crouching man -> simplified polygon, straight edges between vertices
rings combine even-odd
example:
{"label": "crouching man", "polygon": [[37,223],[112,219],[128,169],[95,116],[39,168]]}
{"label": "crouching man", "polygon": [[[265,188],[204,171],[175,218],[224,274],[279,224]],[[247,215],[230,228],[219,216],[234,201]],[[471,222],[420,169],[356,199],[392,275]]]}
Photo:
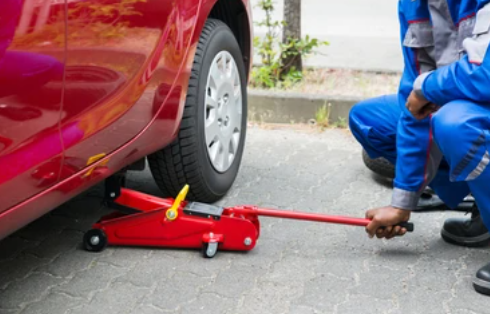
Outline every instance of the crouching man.
{"label": "crouching man", "polygon": [[[406,230],[399,227],[379,228],[383,226],[393,226],[410,218],[411,211],[416,209],[420,194],[429,185],[449,207],[455,207],[471,192],[477,202],[470,219],[449,219],[445,223],[440,235],[450,243],[467,246],[481,246],[489,244],[490,212],[490,81],[490,0],[399,0],[399,14],[405,67],[398,93],[364,101],[356,105],[350,113],[350,127],[354,135],[372,158],[383,157],[396,164],[396,175],[391,205],[385,207],[368,210],[366,216],[373,221],[365,228],[370,237],[387,238],[405,234]],[[490,296],[490,263],[477,271],[473,282],[476,291]]]}

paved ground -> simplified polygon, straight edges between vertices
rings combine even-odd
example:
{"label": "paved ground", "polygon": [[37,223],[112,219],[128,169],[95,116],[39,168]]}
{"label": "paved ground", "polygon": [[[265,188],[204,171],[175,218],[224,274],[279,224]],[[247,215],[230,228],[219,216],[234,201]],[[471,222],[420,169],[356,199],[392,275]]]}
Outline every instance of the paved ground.
{"label": "paved ground", "polygon": [[[488,313],[489,299],[474,293],[470,281],[477,268],[490,260],[489,249],[466,249],[447,245],[437,236],[443,219],[455,213],[434,213],[413,215],[417,232],[390,242],[369,240],[361,228],[268,219],[263,219],[262,235],[258,246],[249,254],[221,253],[211,260],[202,259],[197,252],[159,249],[110,248],[99,254],[88,253],[79,248],[83,232],[103,211],[98,209],[101,189],[93,189],[87,195],[77,198],[19,232],[0,242],[0,314],[26,313],[135,313],[139,314],[154,313],[324,313],[456,313],[461,314]],[[255,128],[250,130],[247,149],[240,174],[233,189],[225,199],[226,205],[248,203],[338,214],[363,215],[363,209],[388,203],[390,190],[375,182],[360,161],[360,150],[346,131],[330,130],[323,133],[293,130],[267,130]],[[130,186],[146,192],[159,194],[148,172],[130,175]]]}
{"label": "paved ground", "polygon": [[[330,45],[319,50],[320,54],[313,56],[304,63],[311,66],[335,68],[344,68],[370,70],[399,71],[403,70],[403,62],[400,45],[397,5],[398,1],[388,0],[345,0],[339,1],[327,0],[302,0],[302,35],[308,35],[330,42]],[[273,17],[282,20],[283,0],[276,0],[276,11]],[[264,19],[264,13],[256,6],[253,11],[254,20],[257,22]],[[265,33],[265,29],[255,26],[255,35],[261,35]],[[259,0],[252,0],[252,4],[257,4]]]}

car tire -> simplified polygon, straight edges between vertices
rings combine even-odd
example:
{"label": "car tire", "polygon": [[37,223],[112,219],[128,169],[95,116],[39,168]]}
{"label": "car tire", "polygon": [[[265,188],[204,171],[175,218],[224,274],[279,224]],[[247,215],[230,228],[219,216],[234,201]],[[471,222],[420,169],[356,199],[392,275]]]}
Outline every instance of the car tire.
{"label": "car tire", "polygon": [[373,159],[369,156],[365,150],[363,150],[362,155],[362,157],[363,161],[367,168],[374,172],[375,174],[379,175],[388,179],[394,179],[395,175],[395,166],[386,159],[382,157],[377,158]]}
{"label": "car tire", "polygon": [[[247,112],[246,71],[241,51],[237,41],[229,27],[219,20],[208,19],[202,31],[196,51],[189,81],[185,106],[178,136],[169,146],[148,156],[149,165],[156,183],[166,196],[175,197],[185,184],[189,184],[190,188],[188,195],[189,200],[212,203],[223,197],[231,187],[237,175],[243,154],[247,123]],[[213,80],[215,71],[222,71],[218,80]],[[209,104],[209,98],[213,99],[214,107]],[[229,82],[227,86],[215,82]],[[218,157],[221,153],[223,157],[221,164]],[[212,140],[214,132],[219,135]],[[227,92],[220,96],[222,90]],[[218,126],[212,129],[207,126]]]}

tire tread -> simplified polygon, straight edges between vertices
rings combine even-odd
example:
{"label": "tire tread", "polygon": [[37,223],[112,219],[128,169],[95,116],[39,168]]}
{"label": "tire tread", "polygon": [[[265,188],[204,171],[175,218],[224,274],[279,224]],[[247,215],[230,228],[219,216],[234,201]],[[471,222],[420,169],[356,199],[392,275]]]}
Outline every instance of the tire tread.
{"label": "tire tread", "polygon": [[149,165],[153,176],[157,184],[166,196],[175,197],[185,184],[190,184],[190,190],[188,196],[189,200],[197,200],[203,202],[214,202],[220,198],[209,191],[204,182],[196,156],[198,153],[197,141],[195,139],[196,133],[195,126],[197,125],[196,118],[194,114],[198,99],[196,96],[198,91],[199,69],[205,54],[206,43],[216,29],[220,27],[229,27],[219,20],[212,19],[208,19],[202,31],[196,50],[192,67],[180,130],[177,138],[167,147],[148,156]]}

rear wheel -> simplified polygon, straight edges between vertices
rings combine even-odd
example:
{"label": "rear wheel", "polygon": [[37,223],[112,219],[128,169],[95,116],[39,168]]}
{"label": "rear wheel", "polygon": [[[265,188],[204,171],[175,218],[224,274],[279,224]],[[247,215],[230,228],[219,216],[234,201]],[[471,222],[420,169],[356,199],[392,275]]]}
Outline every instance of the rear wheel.
{"label": "rear wheel", "polygon": [[209,19],[204,26],[195,54],[182,121],[177,139],[167,147],[153,154],[148,157],[150,168],[154,178],[160,189],[168,196],[175,197],[185,184],[190,184],[189,199],[204,202],[214,202],[224,196],[232,185],[237,175],[243,153],[246,131],[247,109],[246,72],[241,51],[233,33],[226,24],[218,20]]}

